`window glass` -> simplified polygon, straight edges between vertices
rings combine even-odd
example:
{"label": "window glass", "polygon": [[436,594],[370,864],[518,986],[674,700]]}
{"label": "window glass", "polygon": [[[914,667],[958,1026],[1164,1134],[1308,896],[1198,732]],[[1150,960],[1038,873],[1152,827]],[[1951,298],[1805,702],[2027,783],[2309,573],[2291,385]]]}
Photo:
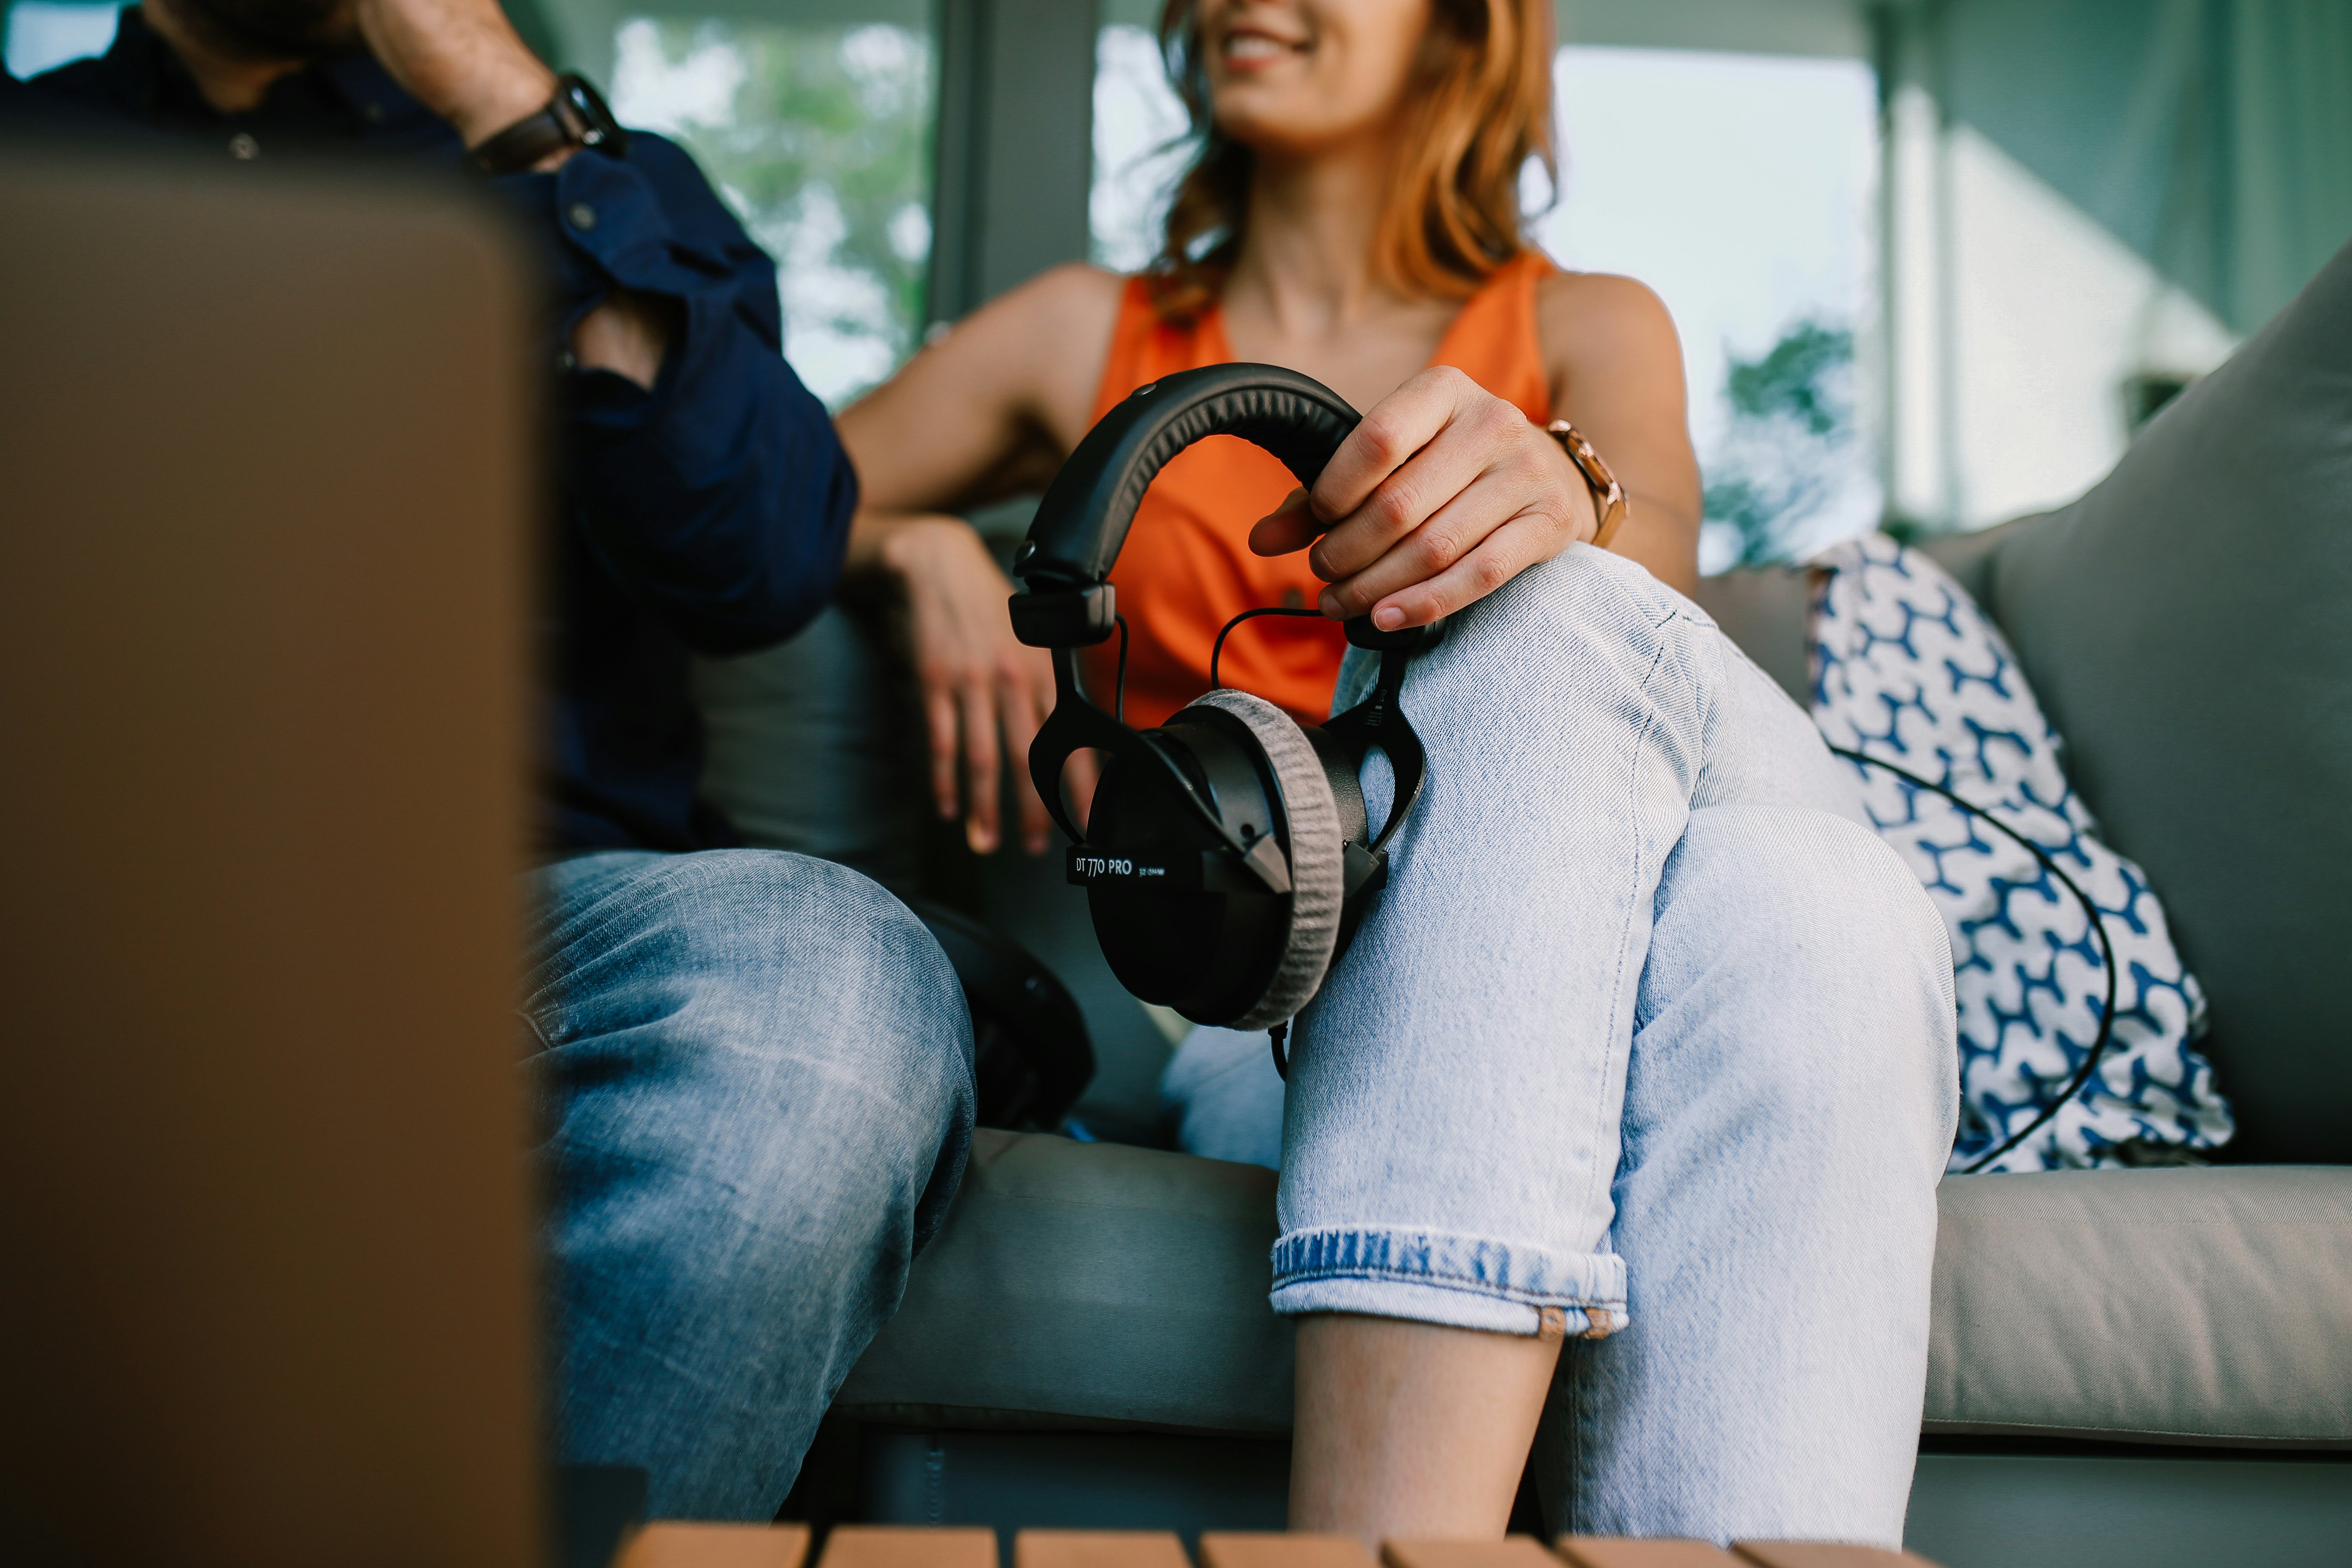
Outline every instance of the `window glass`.
{"label": "window glass", "polygon": [[1140,270],[1158,252],[1169,199],[1193,151],[1185,108],[1168,80],[1156,34],[1144,25],[1121,21],[1102,27],[1098,34],[1093,102],[1094,169],[1089,200],[1090,257],[1098,264],[1124,273]]}
{"label": "window glass", "polygon": [[931,151],[937,68],[930,30],[901,23],[662,16],[626,17],[613,35],[612,101],[621,121],[669,135],[687,147],[752,236],[778,262],[788,359],[813,391],[835,410],[889,374],[912,350],[921,331],[930,244]]}
{"label": "window glass", "polygon": [[1565,267],[1632,275],[1655,289],[1672,311],[1683,342],[1693,434],[1707,488],[1701,569],[1793,559],[1877,524],[1882,508],[1875,441],[1857,384],[1856,360],[1875,319],[1874,216],[1877,173],[1875,84],[1862,61],[1644,48],[1567,47],[1558,51],[1554,76],[1562,174],[1559,203],[1534,224],[1538,239]]}
{"label": "window glass", "polygon": [[6,72],[21,79],[77,59],[103,54],[112,42],[117,27],[118,7],[111,4],[61,4],[49,0],[19,0],[6,7],[5,57]]}

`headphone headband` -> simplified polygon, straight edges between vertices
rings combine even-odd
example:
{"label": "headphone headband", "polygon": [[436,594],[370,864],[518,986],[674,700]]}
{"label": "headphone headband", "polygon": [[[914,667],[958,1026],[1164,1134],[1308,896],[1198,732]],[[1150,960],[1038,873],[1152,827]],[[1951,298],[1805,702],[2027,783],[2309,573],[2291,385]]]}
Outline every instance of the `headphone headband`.
{"label": "headphone headband", "polygon": [[1096,425],[1059,470],[1042,500],[1013,568],[1029,591],[1012,599],[1012,616],[1017,637],[1034,647],[1066,647],[1100,643],[1114,629],[1114,600],[1107,582],[1146,489],[1165,464],[1191,444],[1215,434],[1250,440],[1283,462],[1302,485],[1310,487],[1361,417],[1344,399],[1307,376],[1275,366],[1237,363],[1180,372],[1137,389]]}

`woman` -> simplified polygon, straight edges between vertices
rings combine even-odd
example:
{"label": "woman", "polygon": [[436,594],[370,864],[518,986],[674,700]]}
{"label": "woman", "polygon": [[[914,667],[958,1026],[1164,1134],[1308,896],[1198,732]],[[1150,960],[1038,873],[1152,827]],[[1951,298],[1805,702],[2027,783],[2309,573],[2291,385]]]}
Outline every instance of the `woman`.
{"label": "woman", "polygon": [[[1672,323],[1638,284],[1549,269],[1520,237],[1517,173],[1548,151],[1549,38],[1547,0],[1172,0],[1165,23],[1205,145],[1174,205],[1160,265],[1140,280],[1064,268],[981,310],[840,421],[866,489],[851,553],[904,582],[927,700],[939,808],[963,811],[975,848],[996,841],[999,742],[1018,757],[1053,697],[1043,658],[1010,639],[1003,575],[950,508],[1040,485],[1105,408],[1159,374],[1226,358],[1281,363],[1314,375],[1370,413],[1307,497],[1272,459],[1227,439],[1201,444],[1162,470],[1113,575],[1132,628],[1129,719],[1150,724],[1202,689],[1214,630],[1239,609],[1284,602],[1398,626],[1457,616],[1445,644],[1416,663],[1404,700],[1430,750],[1430,784],[1398,843],[1389,890],[1315,1005],[1287,1091],[1274,1304],[1299,1321],[1292,1525],[1375,1537],[1497,1534],[1551,1392],[1538,1472],[1555,1521],[1601,1533],[1898,1539],[1920,1406],[1935,1183],[1951,1137],[1951,999],[1942,925],[1903,866],[1856,822],[1852,790],[1802,717],[1674,590],[1694,582],[1698,496]],[[1225,679],[1313,721],[1369,682],[1328,621],[1258,621],[1226,648]],[[1593,494],[1543,423],[1570,416],[1632,492],[1632,519],[1598,552]],[[1024,799],[1024,837],[1042,848],[1045,818]],[[1365,782],[1376,815],[1388,784],[1376,763]]]}
{"label": "woman", "polygon": [[[839,421],[866,488],[851,543],[852,565],[886,570],[906,584],[930,731],[934,792],[943,816],[963,808],[973,847],[989,851],[999,839],[997,740],[1021,753],[1053,689],[1044,656],[1012,640],[1003,604],[1010,586],[970,527],[942,511],[1041,486],[1102,412],[1158,374],[1229,359],[1284,364],[1314,376],[1368,411],[1430,365],[1455,366],[1526,414],[1505,461],[1540,462],[1565,493],[1566,510],[1468,523],[1454,536],[1414,531],[1423,516],[1344,517],[1313,552],[1295,511],[1250,531],[1293,487],[1280,465],[1238,441],[1213,442],[1171,464],[1139,521],[1115,581],[1133,630],[1129,710],[1152,723],[1206,689],[1209,641],[1224,619],[1253,605],[1316,604],[1337,616],[1393,606],[1416,625],[1591,531],[1583,484],[1539,434],[1544,421],[1569,409],[1633,495],[1632,520],[1612,544],[1677,588],[1694,584],[1700,489],[1685,428],[1680,353],[1667,312],[1648,290],[1628,279],[1552,270],[1524,241],[1518,224],[1519,170],[1530,155],[1549,160],[1549,22],[1540,5],[1382,0],[1318,5],[1212,0],[1171,9],[1171,37],[1189,41],[1184,85],[1209,140],[1172,210],[1161,269],[1130,280],[1079,265],[1051,271],[977,311]],[[1227,649],[1234,683],[1319,719],[1343,646],[1335,626],[1255,623]],[[1021,825],[1033,851],[1045,843],[1043,806],[1025,794]],[[1449,161],[1441,143],[1468,141]]]}

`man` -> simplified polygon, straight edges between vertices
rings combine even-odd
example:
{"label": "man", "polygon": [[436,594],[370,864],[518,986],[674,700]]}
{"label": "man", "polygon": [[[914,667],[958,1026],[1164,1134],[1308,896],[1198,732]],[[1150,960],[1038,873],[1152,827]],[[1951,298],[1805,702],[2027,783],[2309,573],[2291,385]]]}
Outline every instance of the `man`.
{"label": "man", "polygon": [[151,0],[124,11],[109,53],[6,88],[8,121],[39,131],[110,131],[251,163],[329,153],[477,168],[492,179],[546,252],[562,443],[547,643],[546,838],[525,1016],[542,1043],[549,1110],[562,1457],[646,1467],[656,1517],[772,1518],[831,1395],[898,1300],[912,1254],[938,1222],[961,1176],[972,1116],[970,1025],[945,957],[913,915],[855,872],[794,856],[730,848],[726,824],[695,800],[701,737],[686,687],[688,653],[728,654],[782,641],[822,607],[838,574],[856,482],[824,411],[782,361],[774,271],[680,150],[655,136],[614,134],[600,104],[533,58],[492,0]]}

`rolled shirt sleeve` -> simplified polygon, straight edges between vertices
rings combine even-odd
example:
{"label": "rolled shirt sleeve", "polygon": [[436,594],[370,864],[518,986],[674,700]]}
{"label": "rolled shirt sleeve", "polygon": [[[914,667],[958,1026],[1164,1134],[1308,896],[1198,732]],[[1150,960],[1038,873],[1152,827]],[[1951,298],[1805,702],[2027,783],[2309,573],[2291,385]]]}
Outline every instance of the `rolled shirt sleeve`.
{"label": "rolled shirt sleeve", "polygon": [[745,232],[682,150],[654,133],[632,132],[625,158],[582,152],[552,174],[509,176],[499,183],[550,250],[551,321],[560,342],[617,287],[676,301],[672,333],[656,385],[650,391],[611,371],[569,366],[558,402],[567,506],[606,569],[688,647],[712,656],[746,651],[787,638],[823,608],[839,576],[857,482],[825,410],[784,362],[774,265]]}

